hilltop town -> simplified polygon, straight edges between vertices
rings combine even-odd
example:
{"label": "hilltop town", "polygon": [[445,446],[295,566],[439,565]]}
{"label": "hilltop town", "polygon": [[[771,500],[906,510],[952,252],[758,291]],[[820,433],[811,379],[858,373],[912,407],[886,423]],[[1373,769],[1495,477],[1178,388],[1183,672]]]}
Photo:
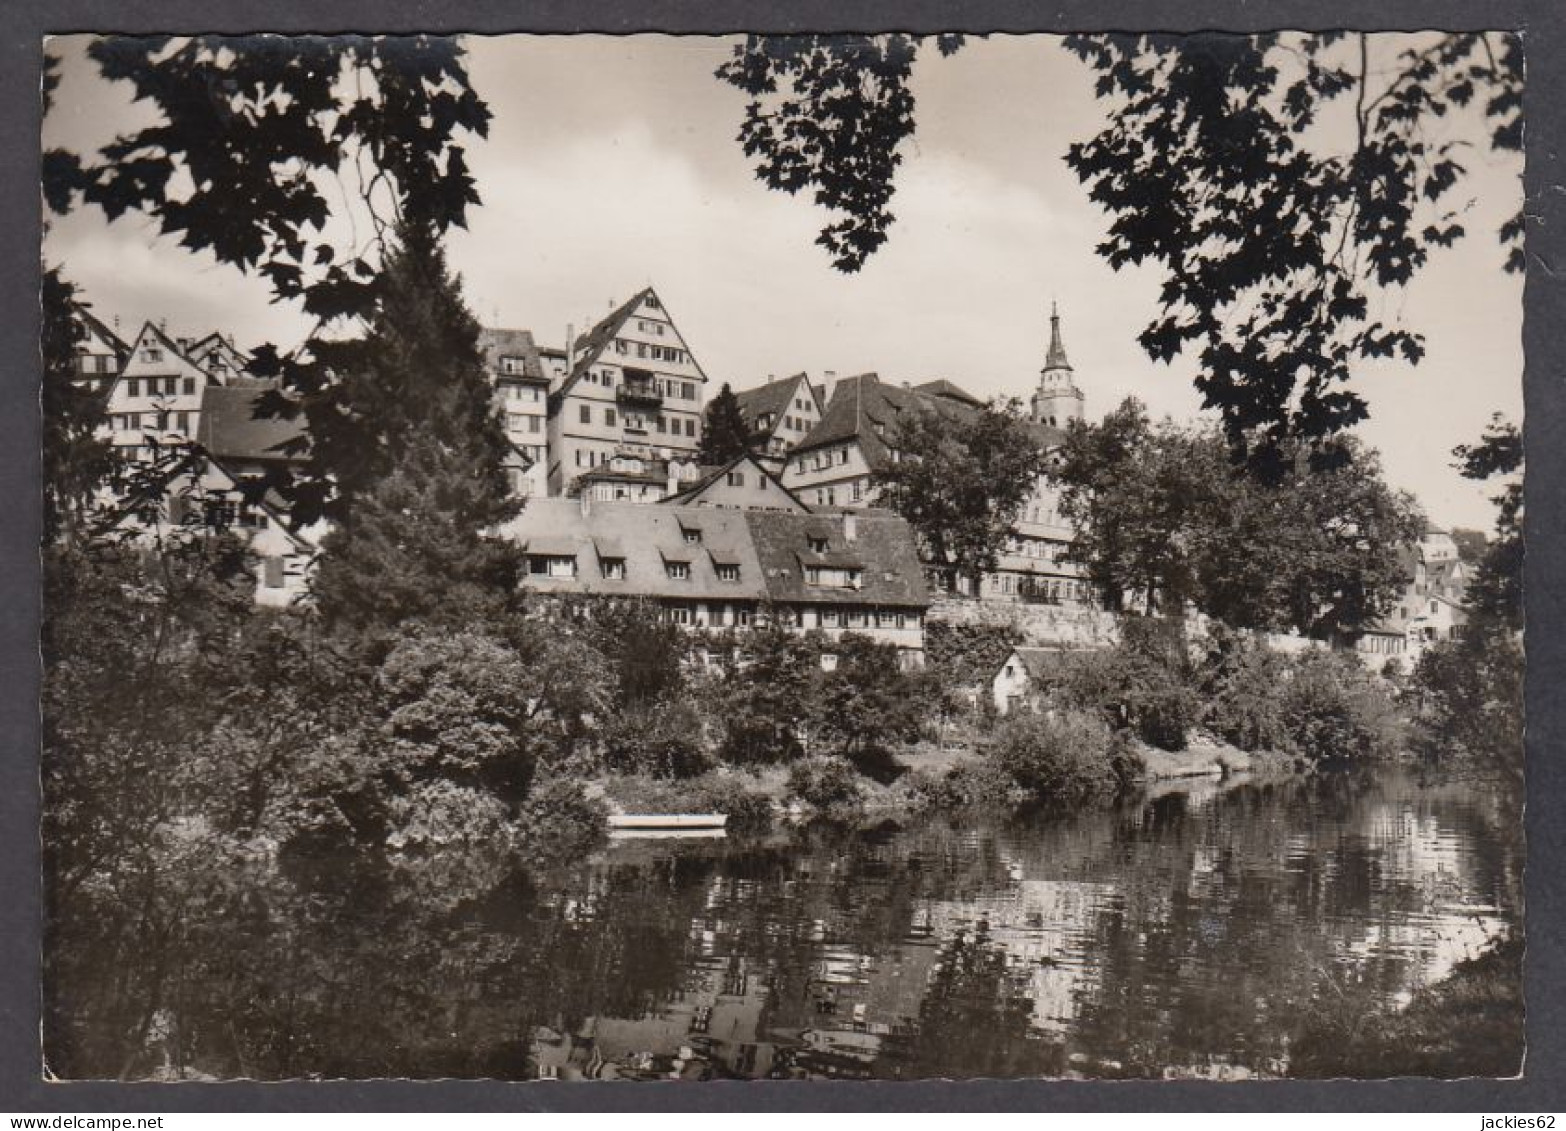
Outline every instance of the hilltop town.
{"label": "hilltop town", "polygon": [[[528,329],[484,327],[479,343],[507,442],[505,472],[512,492],[527,504],[502,532],[526,555],[525,587],[544,593],[652,599],[673,624],[695,628],[746,628],[762,610],[796,629],[860,633],[897,646],[911,665],[923,659],[926,619],[1013,625],[1025,644],[1008,668],[995,672],[994,695],[1002,705],[1022,693],[1029,650],[1090,646],[1114,639],[1114,625],[1072,551],[1074,533],[1049,474],[1038,476],[993,570],[965,579],[927,560],[910,525],[880,504],[875,476],[900,457],[890,441],[901,417],[927,411],[959,419],[984,405],[953,380],[895,381],[871,374],[774,377],[735,394],[752,442],[723,463],[703,464],[700,453],[715,383],[651,285],[562,346],[542,344]],[[201,522],[241,532],[256,557],[256,599],[267,606],[305,601],[325,526],[293,523],[280,494],[257,487],[306,457],[305,427],[265,404],[278,382],[252,376],[248,357],[229,336],[179,337],[150,322],[129,341],[81,305],[77,374],[105,402],[107,438],[121,462],[155,469],[168,497],[161,510],[130,498],[115,514],[127,530]],[[1413,663],[1427,645],[1462,634],[1466,571],[1450,532],[1429,528],[1419,542],[1397,548],[1408,580],[1403,598],[1352,642],[1367,664]],[[1087,396],[1065,349],[1059,312],[1052,307],[1042,365],[1026,392],[1030,433],[1041,449],[1056,451],[1072,422],[1085,420]],[[194,482],[204,502],[198,517],[181,502]],[[202,454],[198,472],[180,462],[192,451]]]}

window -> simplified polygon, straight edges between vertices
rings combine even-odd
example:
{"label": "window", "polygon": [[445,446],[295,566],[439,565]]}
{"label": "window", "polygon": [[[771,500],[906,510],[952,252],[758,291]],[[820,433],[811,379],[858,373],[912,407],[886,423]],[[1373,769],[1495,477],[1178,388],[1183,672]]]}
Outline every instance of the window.
{"label": "window", "polygon": [[127,383],[127,395],[130,397],[138,397],[140,394],[140,381],[136,378],[130,378]]}
{"label": "window", "polygon": [[839,615],[837,609],[821,609],[819,615],[822,627],[836,628],[839,624]]}
{"label": "window", "polygon": [[605,424],[611,426],[615,425],[616,421],[616,414],[614,408],[605,408]]}
{"label": "window", "polygon": [[189,419],[190,415],[188,411],[180,411],[175,414],[176,425],[175,426],[177,430],[188,435],[190,428],[190,423]]}
{"label": "window", "polygon": [[860,628],[865,627],[866,621],[866,614],[860,610],[851,610],[846,614],[847,626],[851,628]]}
{"label": "window", "polygon": [[743,627],[749,627],[753,622],[753,613],[751,609],[747,607],[735,608],[734,617],[734,622],[736,626]]}
{"label": "window", "polygon": [[736,582],[740,580],[740,567],[736,564],[721,564],[716,567],[718,580],[728,582]]}
{"label": "window", "polygon": [[284,586],[285,573],[284,566],[284,559],[280,556],[268,556],[263,559],[264,584],[266,588],[276,589]]}
{"label": "window", "polygon": [[812,566],[805,567],[805,579],[807,584],[812,585],[820,585],[822,572],[820,567]]}
{"label": "window", "polygon": [[684,562],[668,561],[666,565],[667,576],[673,580],[688,580],[690,576],[690,567],[688,563]]}
{"label": "window", "polygon": [[609,580],[625,580],[625,559],[611,557],[601,559],[601,573],[603,578]]}
{"label": "window", "polygon": [[194,377],[186,377],[183,381],[183,393],[186,397],[195,395],[196,389],[196,382]]}
{"label": "window", "polygon": [[541,431],[542,423],[542,418],[535,415],[528,417],[529,425],[528,431],[535,434]]}
{"label": "window", "polygon": [[161,348],[150,346],[143,349],[143,359],[150,362],[161,362],[163,359],[163,352]]}
{"label": "window", "polygon": [[682,526],[681,528],[684,541],[687,544],[700,544],[702,540],[702,535],[699,528]]}
{"label": "window", "polygon": [[848,461],[848,452],[847,448],[838,449],[837,456],[837,462],[841,465],[846,465]]}
{"label": "window", "polygon": [[808,539],[809,548],[812,553],[823,554],[828,551],[828,540],[817,536],[810,536]]}
{"label": "window", "polygon": [[857,502],[862,501],[863,495],[863,486],[861,482],[857,480],[851,484],[851,493],[852,501]]}
{"label": "window", "polygon": [[844,583],[847,587],[854,588],[860,588],[862,583],[862,571],[858,569],[848,569],[843,572]]}
{"label": "window", "polygon": [[695,422],[694,418],[687,418],[685,422],[685,435],[691,438],[695,438]]}
{"label": "window", "polygon": [[637,343],[636,349],[638,358],[644,359],[648,356],[646,343]]}
{"label": "window", "polygon": [[688,606],[674,605],[669,608],[669,619],[674,623],[680,625],[689,625],[693,622],[692,611]]}
{"label": "window", "polygon": [[727,472],[726,481],[727,485],[731,487],[743,487],[745,484],[745,477],[743,472],[733,471]]}
{"label": "window", "polygon": [[591,424],[591,406],[585,404],[580,406],[579,413],[579,417],[580,423],[587,424]]}

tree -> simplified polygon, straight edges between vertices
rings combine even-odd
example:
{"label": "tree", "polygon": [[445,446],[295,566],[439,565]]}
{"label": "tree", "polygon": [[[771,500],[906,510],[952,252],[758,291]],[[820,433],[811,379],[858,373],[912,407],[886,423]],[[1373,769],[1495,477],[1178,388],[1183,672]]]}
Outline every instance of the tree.
{"label": "tree", "polygon": [[1453,528],[1450,532],[1460,560],[1467,566],[1475,566],[1484,558],[1489,542],[1487,535],[1481,530],[1465,528]]}
{"label": "tree", "polygon": [[697,462],[708,465],[723,465],[755,448],[757,441],[729,384],[725,382],[705,410]]}
{"label": "tree", "polygon": [[364,311],[372,305],[376,243],[350,237],[345,248],[328,243],[324,232],[345,187],[357,194],[364,219],[382,236],[397,219],[440,231],[465,221],[467,208],[478,200],[459,135],[486,136],[490,113],[469,83],[461,43],[452,37],[107,36],[87,49],[105,79],[130,85],[133,100],[151,105],[157,121],[88,155],[52,150],[44,155],[44,197],[60,213],[83,201],[101,207],[111,220],[132,211],[148,213],[184,247],[267,277],[278,300],[300,299],[307,314],[327,320]]}
{"label": "tree", "polygon": [[319,476],[334,485],[326,512],[333,522],[312,587],[327,624],[365,629],[388,628],[413,620],[504,607],[516,590],[519,557],[515,547],[498,539],[493,530],[520,509],[509,493],[502,461],[507,447],[478,348],[478,325],[464,305],[431,231],[407,222],[399,229],[399,246],[387,259],[367,336],[332,350],[345,369],[308,404],[312,458]]}
{"label": "tree", "polygon": [[844,757],[870,776],[895,776],[896,769],[891,763],[892,744],[917,739],[929,700],[923,678],[902,668],[898,648],[857,633],[844,633],[837,641],[822,645],[836,658],[829,670],[819,671],[809,701],[815,716],[813,732],[823,751]]}
{"label": "tree", "polygon": [[[288,350],[267,344],[252,352],[256,375],[279,378],[283,388],[261,398],[263,413],[291,418],[303,412],[313,430],[339,408],[339,375],[351,366],[339,334],[325,332],[335,323],[367,320],[381,303],[382,266],[399,225],[437,238],[479,201],[461,139],[486,136],[490,111],[471,87],[459,39],[433,37],[112,36],[96,40],[87,51],[105,79],[128,84],[133,98],[152,107],[156,122],[88,154],[54,150],[44,153],[43,182],[46,204],[58,214],[84,203],[100,207],[111,220],[136,211],[150,216],[185,248],[268,279],[276,302],[297,302],[317,324],[305,341]],[[336,489],[326,438],[314,436],[306,469],[276,474],[271,484],[291,501],[293,518],[305,526],[329,515]],[[52,61],[46,65],[46,93],[54,79]]]}
{"label": "tree", "polygon": [[[1263,475],[1282,475],[1291,439],[1314,446],[1366,417],[1364,400],[1344,385],[1359,360],[1396,355],[1415,363],[1424,351],[1418,332],[1374,318],[1372,296],[1407,283],[1425,264],[1432,248],[1449,246],[1464,235],[1456,191],[1467,170],[1461,155],[1469,147],[1516,154],[1522,147],[1522,53],[1520,36],[1501,33],[1427,34],[1387,53],[1366,32],[1244,34],[1069,36],[1065,45],[1091,68],[1109,120],[1096,136],[1071,146],[1065,160],[1113,220],[1099,251],[1114,267],[1151,263],[1162,269],[1161,312],[1139,339],[1151,358],[1164,361],[1195,347],[1200,365],[1197,383],[1208,407],[1219,409],[1231,447]],[[811,187],[818,203],[843,215],[819,237],[840,270],[856,271],[886,239],[895,170],[915,129],[911,75],[921,40],[898,36],[751,36],[717,75],[750,95],[739,136],[763,183],[791,194]],[[1520,212],[1500,228],[1507,270],[1521,271],[1523,222]],[[962,43],[949,35],[936,41],[946,55]],[[1329,444],[1313,454],[1329,461],[1342,453]],[[1454,131],[1445,124],[1467,118],[1470,129]]]}
{"label": "tree", "polygon": [[1423,521],[1412,499],[1385,486],[1375,455],[1349,440],[1339,440],[1340,458],[1332,467],[1313,467],[1307,451],[1297,444],[1277,482],[1263,482],[1231,465],[1223,438],[1210,429],[1179,427],[1168,421],[1154,426],[1134,399],[1124,403],[1097,425],[1074,425],[1061,452],[1062,510],[1079,529],[1073,551],[1112,606],[1123,607],[1128,595],[1145,610],[1178,613],[1188,604],[1234,628],[1293,630],[1321,639],[1351,637],[1386,611],[1406,582],[1396,548],[1416,542]]}
{"label": "tree", "polygon": [[1043,442],[1015,401],[990,403],[975,411],[948,412],[932,408],[901,413],[885,438],[896,457],[872,476],[872,485],[880,490],[880,500],[910,523],[922,541],[927,558],[939,568],[976,580],[994,568],[1016,521],[1050,464]]}
{"label": "tree", "polygon": [[74,287],[54,268],[44,273],[41,297],[43,316],[42,343],[44,373],[41,393],[44,519],[42,536],[46,545],[60,538],[76,538],[81,532],[97,490],[109,476],[113,466],[109,444],[99,436],[105,418],[103,394],[80,384],[76,369],[77,347],[84,331],[77,314]]}
{"label": "tree", "polygon": [[734,649],[723,654],[728,669],[722,687],[725,726],[718,753],[722,761],[742,765],[763,765],[796,761],[805,751],[804,741],[811,713],[812,682],[819,669],[820,643],[776,624],[769,617],[736,641]]}
{"label": "tree", "polygon": [[1505,476],[1506,484],[1495,500],[1497,507],[1496,531],[1465,592],[1468,623],[1461,639],[1440,642],[1422,655],[1413,675],[1426,711],[1427,743],[1439,752],[1453,742],[1498,770],[1514,789],[1520,789],[1523,771],[1523,749],[1525,658],[1522,645],[1523,496],[1520,475],[1523,464],[1522,440],[1518,428],[1496,417],[1478,444],[1460,446],[1455,453],[1464,476],[1475,479]]}

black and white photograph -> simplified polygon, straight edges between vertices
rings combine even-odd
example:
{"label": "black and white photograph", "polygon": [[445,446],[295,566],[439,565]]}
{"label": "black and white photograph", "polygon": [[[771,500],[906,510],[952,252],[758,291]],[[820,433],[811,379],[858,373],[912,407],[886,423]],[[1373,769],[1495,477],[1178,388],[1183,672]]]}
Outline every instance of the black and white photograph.
{"label": "black and white photograph", "polygon": [[1512,31],[980,34],[370,34],[49,35],[42,51],[42,941],[37,1076],[44,1081],[572,1081],[1510,1079],[1524,1075],[1523,328],[1525,39]]}

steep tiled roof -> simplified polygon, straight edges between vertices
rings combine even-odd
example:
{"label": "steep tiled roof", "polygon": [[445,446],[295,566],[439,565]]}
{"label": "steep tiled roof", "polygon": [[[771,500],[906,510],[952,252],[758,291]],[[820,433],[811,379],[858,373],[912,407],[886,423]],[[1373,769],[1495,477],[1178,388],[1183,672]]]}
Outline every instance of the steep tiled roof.
{"label": "steep tiled roof", "polygon": [[[911,528],[898,517],[858,515],[825,517],[783,512],[729,510],[701,507],[594,502],[585,508],[576,498],[530,498],[522,512],[502,528],[503,535],[523,548],[550,557],[573,557],[577,576],[560,578],[528,574],[524,585],[541,592],[654,597],[667,599],[767,601],[922,608],[929,602]],[[853,589],[805,585],[801,563],[821,559],[853,564],[862,569],[861,587]],[[623,580],[604,579],[599,561],[605,557],[623,557],[626,572]],[[739,581],[719,581],[717,565],[739,565]],[[668,563],[688,564],[690,577],[678,580],[669,576]],[[827,540],[827,554],[812,554],[811,537]],[[687,531],[699,531],[699,542],[687,542]],[[846,535],[851,522],[854,538]]]}
{"label": "steep tiled roof", "polygon": [[502,357],[517,357],[522,359],[523,373],[519,376],[538,381],[548,380],[542,365],[539,350],[530,331],[519,329],[485,327],[480,330],[479,345],[486,368],[493,374],[500,374]]}
{"label": "steep tiled roof", "polygon": [[[949,382],[939,381],[914,389],[884,384],[875,373],[840,379],[820,422],[793,450],[797,453],[857,439],[869,467],[874,471],[884,467],[890,458],[886,438],[900,414],[912,410],[933,410],[957,419],[967,419],[983,403]],[[1064,432],[1057,428],[1031,423],[1027,426],[1042,446],[1054,448],[1064,441]],[[932,385],[938,388],[938,392],[929,391]]]}
{"label": "steep tiled roof", "polygon": [[754,430],[760,428],[760,422],[770,416],[770,423],[765,432],[768,437],[776,429],[797,395],[797,389],[807,376],[802,372],[795,375],[770,381],[754,388],[735,392],[740,408],[748,425]]}
{"label": "steep tiled roof", "polygon": [[[571,555],[577,564],[574,579],[528,575],[524,584],[530,589],[544,592],[653,597],[698,600],[764,600],[766,594],[744,512],[593,501],[585,511],[578,499],[546,497],[530,499],[521,513],[502,528],[502,534],[522,547],[552,556]],[[739,582],[718,581],[711,550],[741,566]],[[599,556],[623,556],[626,577],[622,580],[604,579]],[[668,562],[688,563],[690,577],[682,581],[668,577]],[[700,530],[700,544],[686,543],[685,528]]]}
{"label": "steep tiled roof", "polygon": [[115,331],[95,316],[84,303],[72,303],[75,316],[106,341],[114,351],[119,361],[123,363],[131,348]]}
{"label": "steep tiled roof", "polygon": [[961,402],[977,408],[982,406],[983,402],[978,398],[945,379],[938,379],[914,386],[913,391],[931,396],[943,397]]}
{"label": "steep tiled roof", "polygon": [[[742,512],[750,528],[770,599],[774,601],[924,607],[929,601],[912,529],[902,518],[864,515],[830,516],[759,511]],[[862,568],[860,589],[807,586],[803,573],[804,564],[832,564],[826,559]],[[826,555],[812,554],[810,539],[824,537],[828,544]],[[853,539],[847,536],[852,523]]]}
{"label": "steep tiled roof", "polygon": [[681,505],[691,501],[727,473],[743,462],[748,462],[757,473],[766,477],[783,496],[808,513],[811,509],[751,452],[744,452],[723,464],[698,466],[698,477],[685,486],[675,495],[662,501],[668,505]]}
{"label": "steep tiled roof", "polygon": [[259,414],[258,407],[263,395],[276,386],[270,382],[251,379],[225,386],[210,385],[203,389],[197,441],[210,454],[219,459],[280,461],[302,459],[303,450],[295,450],[295,442],[305,438],[303,418],[288,420]]}
{"label": "steep tiled roof", "polygon": [[1062,666],[1062,649],[1019,646],[1013,651],[1029,676],[1036,681],[1044,681],[1060,675]]}

